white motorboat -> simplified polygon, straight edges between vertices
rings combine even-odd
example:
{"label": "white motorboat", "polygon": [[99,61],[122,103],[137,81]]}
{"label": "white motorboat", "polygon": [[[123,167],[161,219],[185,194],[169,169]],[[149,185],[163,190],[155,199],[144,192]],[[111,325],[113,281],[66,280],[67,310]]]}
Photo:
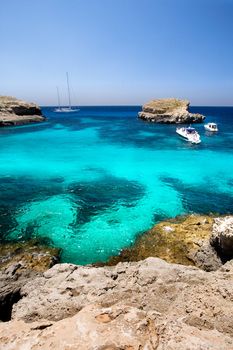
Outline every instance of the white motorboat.
{"label": "white motorboat", "polygon": [[67,89],[68,93],[69,105],[68,107],[61,107],[60,100],[60,96],[58,86],[57,89],[58,105],[58,107],[54,109],[54,112],[59,112],[63,113],[74,112],[78,111],[81,109],[76,109],[71,106],[70,90],[69,83],[69,79],[68,72],[66,73],[67,83]]}
{"label": "white motorboat", "polygon": [[208,123],[204,125],[205,130],[213,132],[217,132],[218,131],[218,127],[216,123]]}
{"label": "white motorboat", "polygon": [[176,133],[177,133],[182,137],[188,141],[195,144],[199,144],[201,141],[200,136],[196,130],[195,128],[191,127],[180,127],[176,129]]}

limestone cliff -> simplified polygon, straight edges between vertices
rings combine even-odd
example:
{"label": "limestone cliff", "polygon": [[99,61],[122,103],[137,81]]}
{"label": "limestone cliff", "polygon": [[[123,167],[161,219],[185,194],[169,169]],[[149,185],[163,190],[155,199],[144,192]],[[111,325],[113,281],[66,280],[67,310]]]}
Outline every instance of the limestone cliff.
{"label": "limestone cliff", "polygon": [[41,109],[35,104],[16,99],[17,98],[6,96],[0,96],[0,127],[3,126],[20,125],[29,123],[34,122],[40,122],[45,120],[45,118],[42,114]]}
{"label": "limestone cliff", "polygon": [[205,118],[203,115],[190,113],[188,110],[190,102],[186,100],[181,100],[173,98],[168,98],[166,99],[159,99],[153,100],[145,104],[142,109],[142,112],[139,112],[138,116],[142,119],[148,121],[158,123],[165,123],[169,124],[173,123],[177,124],[192,123],[201,123]]}

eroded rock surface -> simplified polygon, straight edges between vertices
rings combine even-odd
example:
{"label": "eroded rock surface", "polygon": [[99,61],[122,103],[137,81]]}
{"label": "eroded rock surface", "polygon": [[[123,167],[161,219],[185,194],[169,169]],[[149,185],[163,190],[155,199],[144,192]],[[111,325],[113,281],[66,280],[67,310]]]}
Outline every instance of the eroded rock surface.
{"label": "eroded rock surface", "polygon": [[0,348],[9,349],[60,349],[137,350],[141,349],[174,350],[200,349],[233,350],[233,265],[232,261],[227,263],[216,272],[206,272],[194,267],[171,264],[157,258],[149,258],[143,261],[135,263],[121,263],[116,266],[100,268],[77,266],[69,264],[57,264],[41,276],[29,282],[22,288],[23,296],[13,307],[13,320],[7,323],[0,323]]}
{"label": "eroded rock surface", "polygon": [[0,321],[10,321],[13,305],[22,297],[21,288],[32,279],[38,276],[41,276],[43,272],[47,270],[59,261],[59,257],[60,253],[59,249],[47,247],[34,240],[26,243],[2,244],[0,247]]}
{"label": "eroded rock surface", "polygon": [[13,97],[5,96],[0,96],[0,127],[3,126],[20,125],[29,123],[34,122],[41,122],[45,120],[45,118],[42,114],[41,110],[38,105],[20,100]]}
{"label": "eroded rock surface", "polygon": [[214,220],[212,236],[211,237],[211,242],[212,244],[219,253],[219,254],[222,258],[222,259],[226,261],[230,259],[233,259],[233,216],[225,216],[227,217],[217,218]]}
{"label": "eroded rock surface", "polygon": [[177,124],[192,123],[198,123],[203,122],[205,118],[203,115],[199,114],[190,113],[188,110],[190,102],[186,100],[181,100],[173,98],[168,98],[166,99],[159,99],[153,100],[145,104],[142,109],[142,112],[139,112],[138,116],[142,119],[147,121],[159,123],[173,123]]}

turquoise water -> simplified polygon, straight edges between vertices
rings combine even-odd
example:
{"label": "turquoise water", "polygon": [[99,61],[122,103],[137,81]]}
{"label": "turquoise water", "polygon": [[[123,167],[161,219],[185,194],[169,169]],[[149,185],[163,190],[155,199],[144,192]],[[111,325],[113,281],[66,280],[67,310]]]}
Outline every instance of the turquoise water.
{"label": "turquoise water", "polygon": [[155,223],[162,219],[193,212],[210,213],[233,213],[233,108],[193,108],[193,110],[207,115],[207,121],[218,121],[220,132],[216,135],[210,135],[204,131],[203,125],[196,125],[203,142],[199,145],[192,145],[179,138],[176,134],[174,125],[161,125],[146,123],[136,118],[139,107],[82,107],[78,113],[66,114],[54,113],[52,108],[42,108],[48,119],[46,123],[10,128],[0,129],[0,225],[1,242],[12,240],[23,240],[38,237],[55,246],[62,248],[62,261],[84,264],[100,261],[105,261],[112,255],[116,254],[123,248],[133,243],[137,235],[148,229]]}

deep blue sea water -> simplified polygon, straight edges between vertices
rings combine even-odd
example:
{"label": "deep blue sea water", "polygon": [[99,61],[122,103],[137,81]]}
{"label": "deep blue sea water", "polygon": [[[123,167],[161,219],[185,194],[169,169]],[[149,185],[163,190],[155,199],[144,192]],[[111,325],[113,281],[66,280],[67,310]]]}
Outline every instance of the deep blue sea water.
{"label": "deep blue sea water", "polygon": [[123,248],[132,244],[137,235],[148,229],[155,223],[162,219],[193,212],[204,213],[214,212],[223,214],[233,212],[233,108],[211,107],[192,107],[192,111],[205,114],[208,121],[218,122],[219,134],[211,135],[204,131],[203,123],[196,126],[201,135],[202,143],[198,145],[192,145],[179,138],[175,131],[176,125],[163,125],[147,123],[136,118],[140,107],[81,107],[79,112],[70,114],[54,113],[52,108],[42,108],[48,119],[45,123],[9,128],[0,128],[0,236],[1,242],[8,240],[23,240],[35,237],[43,238],[55,246],[62,248],[62,261],[83,264],[106,260],[109,256],[116,254]]}

